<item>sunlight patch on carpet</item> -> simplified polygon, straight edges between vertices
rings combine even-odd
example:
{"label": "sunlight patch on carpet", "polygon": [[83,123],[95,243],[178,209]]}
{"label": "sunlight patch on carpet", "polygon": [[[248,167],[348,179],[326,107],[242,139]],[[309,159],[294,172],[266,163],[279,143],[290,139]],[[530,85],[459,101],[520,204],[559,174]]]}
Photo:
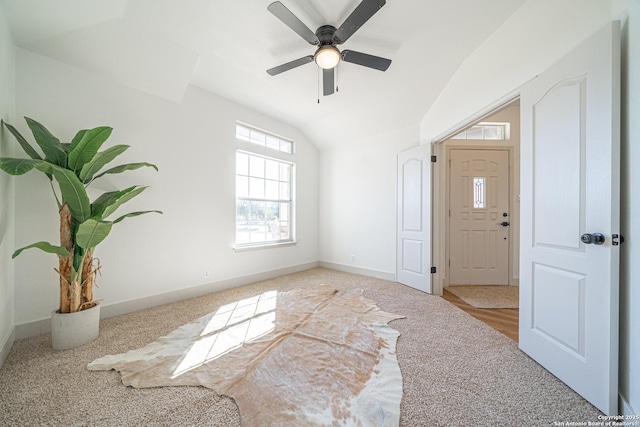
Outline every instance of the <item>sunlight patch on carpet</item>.
{"label": "sunlight patch on carpet", "polygon": [[270,291],[223,306],[217,310],[179,328],[145,347],[122,354],[105,356],[89,363],[88,370],[116,370],[120,372],[123,384],[139,388],[170,386],[203,386],[233,398],[238,405],[243,426],[318,425],[359,425],[398,426],[402,393],[402,377],[396,357],[396,344],[399,333],[388,325],[390,321],[405,317],[382,311],[359,290],[341,292],[324,284],[315,287],[284,292]]}

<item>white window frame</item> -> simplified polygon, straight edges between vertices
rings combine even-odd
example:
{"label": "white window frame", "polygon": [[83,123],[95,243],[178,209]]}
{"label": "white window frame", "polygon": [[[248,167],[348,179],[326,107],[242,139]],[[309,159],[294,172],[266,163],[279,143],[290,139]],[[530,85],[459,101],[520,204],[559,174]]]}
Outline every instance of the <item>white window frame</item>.
{"label": "white window frame", "polygon": [[294,145],[293,141],[289,139],[250,125],[236,121],[236,139],[252,143],[262,147],[288,154],[294,154]]}
{"label": "white window frame", "polygon": [[[238,147],[235,152],[235,213],[234,250],[241,251],[296,244],[295,235],[295,188],[296,166],[293,157],[293,141],[241,123],[236,122],[236,138]],[[265,161],[264,166],[278,164],[278,178],[274,179],[273,168],[270,173],[265,169],[261,173],[258,168],[257,174],[262,176],[254,176],[249,169],[251,165],[247,159],[247,166],[239,166],[238,162],[241,155],[254,157]],[[264,212],[265,217],[260,219],[255,223],[250,212],[248,218],[240,219],[238,214],[241,202],[245,202],[260,204],[265,203]],[[266,145],[256,146],[254,142],[247,138],[246,129],[253,130],[263,135],[260,139],[275,138],[288,144],[289,149],[281,150],[282,145],[278,144],[278,148]],[[273,237],[273,229],[282,231],[283,222],[288,226],[288,237],[277,239],[267,237]],[[279,204],[276,218],[269,221],[266,216],[268,208],[271,203]],[[248,239],[243,239],[239,233],[240,227],[239,220],[246,220],[248,229]],[[258,227],[258,233],[265,232],[265,240],[261,239],[252,241],[251,233],[254,227]],[[281,165],[288,167],[289,173],[288,181],[283,180],[283,171]],[[250,185],[263,185],[263,189],[253,193]],[[245,134],[238,136],[238,128],[244,128]],[[286,188],[279,188],[284,184],[288,185],[288,199]],[[273,193],[276,183],[278,187],[277,194]],[[288,208],[286,212],[281,211],[284,205]]]}
{"label": "white window frame", "polygon": [[[480,140],[501,141],[510,139],[510,123],[506,122],[480,122],[476,124],[467,128],[453,136],[451,139],[466,140]],[[501,137],[495,138],[486,136],[486,130],[490,128],[495,128],[495,126],[502,129],[501,133],[502,133]],[[467,134],[472,130],[481,132],[482,136],[478,138],[471,137]]]}

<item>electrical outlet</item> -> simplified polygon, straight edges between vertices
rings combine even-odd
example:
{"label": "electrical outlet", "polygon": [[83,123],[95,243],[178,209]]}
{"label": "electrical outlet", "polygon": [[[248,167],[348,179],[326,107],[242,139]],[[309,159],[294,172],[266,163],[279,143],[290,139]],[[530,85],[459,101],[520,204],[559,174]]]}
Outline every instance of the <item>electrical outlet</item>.
{"label": "electrical outlet", "polygon": [[350,258],[351,258],[351,262],[355,262],[356,258],[355,259],[355,255],[352,254]]}
{"label": "electrical outlet", "polygon": [[204,270],[203,276],[205,277],[203,278],[209,278],[210,274],[210,271],[208,270]]}

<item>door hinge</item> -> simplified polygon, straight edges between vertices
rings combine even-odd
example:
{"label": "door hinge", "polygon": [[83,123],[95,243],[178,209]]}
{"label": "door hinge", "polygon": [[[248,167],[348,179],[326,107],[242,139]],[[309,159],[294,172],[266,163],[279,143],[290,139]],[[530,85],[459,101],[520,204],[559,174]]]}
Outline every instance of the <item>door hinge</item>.
{"label": "door hinge", "polygon": [[431,162],[434,163],[437,161],[437,156],[433,155],[431,157]]}
{"label": "door hinge", "polygon": [[434,266],[430,268],[432,269],[430,270],[431,274],[435,274],[436,272],[436,267]]}
{"label": "door hinge", "polygon": [[612,245],[615,246],[620,245],[618,244],[624,243],[624,237],[621,235],[616,234],[612,234]]}

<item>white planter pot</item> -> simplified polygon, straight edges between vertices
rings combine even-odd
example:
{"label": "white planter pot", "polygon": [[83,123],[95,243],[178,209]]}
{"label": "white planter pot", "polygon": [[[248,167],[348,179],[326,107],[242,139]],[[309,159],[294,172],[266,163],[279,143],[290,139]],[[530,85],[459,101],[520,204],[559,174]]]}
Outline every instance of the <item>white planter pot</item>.
{"label": "white planter pot", "polygon": [[52,313],[51,321],[52,337],[52,346],[54,350],[64,350],[74,348],[87,343],[97,338],[99,334],[100,312],[100,304],[98,303],[92,308],[74,313],[69,313],[61,314],[57,310]]}

